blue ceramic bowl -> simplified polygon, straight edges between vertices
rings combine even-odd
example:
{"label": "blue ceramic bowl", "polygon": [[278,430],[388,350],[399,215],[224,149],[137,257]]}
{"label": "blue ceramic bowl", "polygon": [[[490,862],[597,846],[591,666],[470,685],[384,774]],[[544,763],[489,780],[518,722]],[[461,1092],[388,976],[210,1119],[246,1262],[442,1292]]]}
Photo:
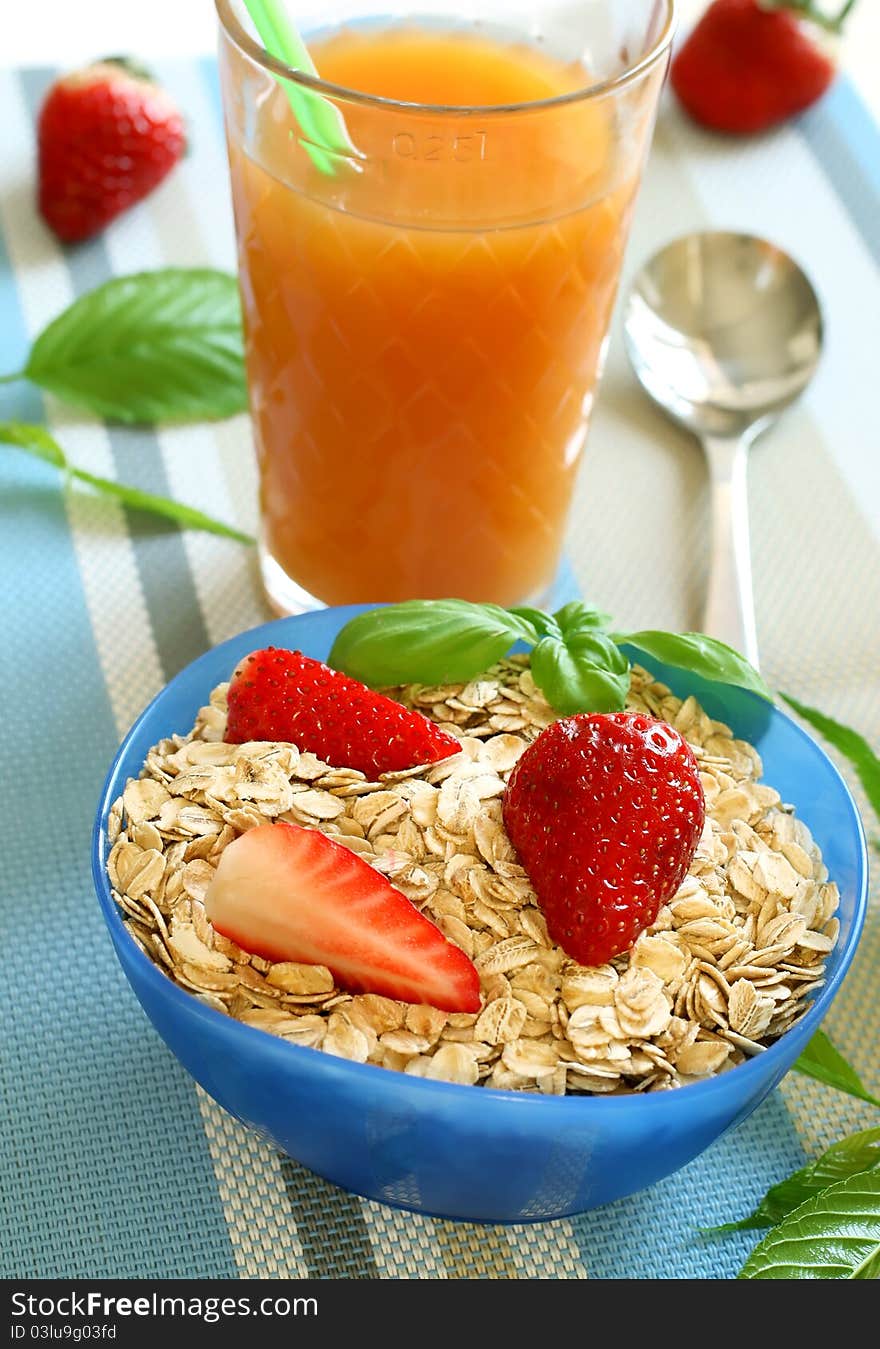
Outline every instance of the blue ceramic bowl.
{"label": "blue ceramic bowl", "polygon": [[794,722],[750,693],[715,686],[656,664],[656,674],[683,696],[692,691],[709,712],[758,745],[768,779],[808,824],[840,889],[841,938],[828,963],[828,980],[803,1020],[763,1054],[722,1075],[675,1091],[627,1097],[552,1097],[446,1084],[346,1061],[289,1043],[225,1017],[173,984],[133,943],[111,898],[106,872],[108,813],[129,777],[138,775],[149,747],[172,732],[187,733],[212,687],[228,677],[241,656],[268,643],[297,648],[325,659],[337,630],[357,610],[343,608],[272,622],[226,642],[186,667],[150,704],[123,741],[109,774],[97,817],[93,847],[94,881],[108,930],[127,978],[156,1030],[193,1077],[230,1113],[319,1175],[362,1196],[437,1216],[495,1222],[542,1220],[584,1211],[648,1186],[689,1162],[728,1129],[746,1118],[779,1082],[819,1025],[850,966],[866,913],[867,865],[864,832],[848,789],[828,757]]}

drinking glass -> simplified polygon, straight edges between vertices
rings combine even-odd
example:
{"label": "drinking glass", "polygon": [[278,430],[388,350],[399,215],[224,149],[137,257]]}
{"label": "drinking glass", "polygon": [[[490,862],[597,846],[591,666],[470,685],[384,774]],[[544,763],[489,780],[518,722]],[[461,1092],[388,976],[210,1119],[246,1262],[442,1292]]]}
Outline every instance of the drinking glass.
{"label": "drinking glass", "polygon": [[[291,7],[322,78],[292,69],[267,54],[253,33],[242,0],[216,0],[221,23],[220,64],[239,255],[249,393],[259,469],[262,577],[270,603],[282,614],[328,604],[454,596],[503,604],[540,603],[550,591],[560,558],[569,506],[602,365],[621,262],[669,54],[673,0],[601,0],[513,5],[484,0],[383,3],[381,17],[359,0],[331,6],[311,21]],[[335,110],[342,137],[330,148],[295,110],[304,100],[320,112]]]}

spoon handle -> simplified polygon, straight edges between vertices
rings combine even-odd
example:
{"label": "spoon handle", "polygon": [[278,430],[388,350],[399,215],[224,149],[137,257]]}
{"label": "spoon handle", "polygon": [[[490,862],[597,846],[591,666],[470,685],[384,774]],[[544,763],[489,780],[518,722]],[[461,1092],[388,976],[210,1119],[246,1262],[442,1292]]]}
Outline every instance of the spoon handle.
{"label": "spoon handle", "polygon": [[712,540],[707,597],[702,628],[707,634],[722,640],[745,656],[754,667],[758,668],[758,650],[753,597],[749,537],[747,478],[748,443],[746,439],[704,437],[702,442],[710,470],[712,506]]}

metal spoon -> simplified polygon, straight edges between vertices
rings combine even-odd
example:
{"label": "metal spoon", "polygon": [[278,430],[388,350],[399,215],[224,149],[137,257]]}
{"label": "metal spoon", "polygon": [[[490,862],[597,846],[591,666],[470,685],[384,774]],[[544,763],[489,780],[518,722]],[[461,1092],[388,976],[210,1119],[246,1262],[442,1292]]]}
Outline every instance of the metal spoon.
{"label": "metal spoon", "polygon": [[640,271],[627,298],[624,320],[625,343],[635,374],[649,395],[672,419],[700,437],[710,471],[712,495],[712,549],[703,630],[735,647],[757,667],[758,657],[750,563],[747,488],[747,453],[753,442],[805,388],[817,367],[824,329],[818,299],[806,275],[788,255],[764,239],[736,233],[710,232],[685,236],[662,249]]}

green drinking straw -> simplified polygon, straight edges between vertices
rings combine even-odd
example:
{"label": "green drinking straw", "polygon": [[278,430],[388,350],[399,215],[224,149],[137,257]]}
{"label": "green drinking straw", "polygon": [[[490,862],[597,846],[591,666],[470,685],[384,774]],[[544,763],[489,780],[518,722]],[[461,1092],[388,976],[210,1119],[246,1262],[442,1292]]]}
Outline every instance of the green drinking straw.
{"label": "green drinking straw", "polygon": [[[303,133],[300,142],[318,169],[326,175],[336,174],[340,158],[351,164],[353,155],[357,155],[341,114],[333,103],[311,90],[298,85],[280,76],[276,76],[287,97],[293,112]],[[259,35],[268,53],[291,67],[316,76],[318,72],[302,39],[286,11],[283,0],[244,0]]]}

